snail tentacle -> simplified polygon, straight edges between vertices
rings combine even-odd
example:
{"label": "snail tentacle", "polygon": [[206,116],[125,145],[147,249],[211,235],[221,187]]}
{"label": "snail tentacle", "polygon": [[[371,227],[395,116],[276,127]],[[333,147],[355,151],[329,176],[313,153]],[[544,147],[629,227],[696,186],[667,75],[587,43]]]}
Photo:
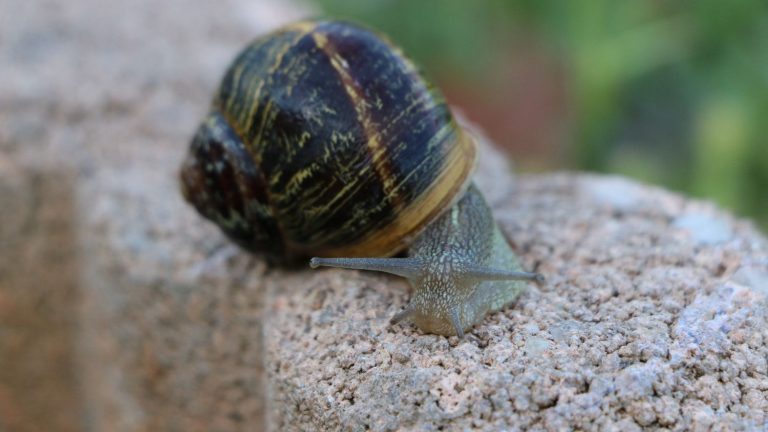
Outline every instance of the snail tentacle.
{"label": "snail tentacle", "polygon": [[323,258],[315,257],[310,260],[310,267],[315,268],[322,266],[351,269],[377,271],[396,275],[411,279],[416,279],[423,273],[423,263],[417,258],[410,257],[408,258]]}
{"label": "snail tentacle", "polygon": [[390,325],[395,325],[399,323],[405,319],[411,316],[416,310],[412,303],[409,303],[406,308],[399,312],[394,315],[390,320]]}
{"label": "snail tentacle", "polygon": [[464,333],[458,311],[455,308],[450,310],[448,315],[451,322],[455,330],[456,335],[459,339],[463,339]]}

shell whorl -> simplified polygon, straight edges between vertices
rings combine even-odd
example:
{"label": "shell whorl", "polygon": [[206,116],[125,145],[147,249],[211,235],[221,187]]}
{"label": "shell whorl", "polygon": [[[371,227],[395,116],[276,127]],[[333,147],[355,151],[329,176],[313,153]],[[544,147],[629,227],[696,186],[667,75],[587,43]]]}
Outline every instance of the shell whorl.
{"label": "shell whorl", "polygon": [[475,161],[475,142],[456,124],[443,98],[421,78],[417,70],[397,49],[371,31],[343,22],[304,22],[289,26],[254,42],[241,53],[227,71],[215,97],[211,113],[198,130],[182,170],[183,195],[206,217],[217,223],[233,239],[250,250],[265,250],[270,255],[383,256],[396,252],[453,203],[466,186]]}

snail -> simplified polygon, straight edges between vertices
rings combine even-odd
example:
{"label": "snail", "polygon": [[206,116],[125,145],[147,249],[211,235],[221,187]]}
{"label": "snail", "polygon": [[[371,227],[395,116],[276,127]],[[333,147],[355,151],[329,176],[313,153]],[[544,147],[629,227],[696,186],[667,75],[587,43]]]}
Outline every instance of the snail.
{"label": "snail", "polygon": [[[356,25],[337,21],[306,21],[290,25],[258,39],[244,49],[228,69],[214,97],[210,111],[194,135],[180,172],[182,196],[204,217],[216,223],[229,238],[247,250],[281,261],[309,258],[311,267],[326,266],[378,271],[406,277],[415,288],[410,303],[390,320],[393,324],[409,317],[423,332],[461,336],[487,314],[508,305],[519,295],[526,281],[542,281],[541,275],[521,271],[517,259],[495,222],[483,197],[471,181],[476,155],[475,139],[457,124],[441,94],[423,79],[414,65],[384,37]],[[407,256],[391,257],[407,248]]]}

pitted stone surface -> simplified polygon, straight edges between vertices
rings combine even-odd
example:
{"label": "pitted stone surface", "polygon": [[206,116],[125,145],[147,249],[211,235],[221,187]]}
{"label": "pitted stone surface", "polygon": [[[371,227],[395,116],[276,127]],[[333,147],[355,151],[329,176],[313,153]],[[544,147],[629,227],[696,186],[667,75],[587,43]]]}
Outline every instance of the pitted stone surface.
{"label": "pitted stone surface", "polygon": [[279,425],[313,425],[354,430],[394,430],[403,427],[421,430],[460,429],[503,430],[638,430],[643,427],[668,430],[761,430],[766,424],[768,385],[768,328],[766,302],[768,283],[768,243],[754,229],[706,204],[620,178],[577,175],[520,177],[494,212],[527,267],[546,274],[549,283],[542,287],[531,286],[515,305],[489,317],[463,340],[425,335],[409,325],[390,327],[386,321],[408,301],[407,285],[394,278],[333,269],[271,281],[271,312],[266,326],[269,382],[273,387],[272,420]]}

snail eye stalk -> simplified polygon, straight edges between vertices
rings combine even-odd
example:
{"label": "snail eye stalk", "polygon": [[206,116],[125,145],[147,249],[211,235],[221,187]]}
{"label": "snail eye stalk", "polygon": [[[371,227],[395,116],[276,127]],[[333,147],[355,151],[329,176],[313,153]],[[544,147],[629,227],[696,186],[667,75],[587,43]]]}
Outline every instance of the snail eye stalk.
{"label": "snail eye stalk", "polygon": [[414,258],[321,258],[315,257],[310,260],[310,267],[315,268],[322,266],[383,272],[407,278],[412,280],[417,278],[422,274],[423,266],[421,260]]}

